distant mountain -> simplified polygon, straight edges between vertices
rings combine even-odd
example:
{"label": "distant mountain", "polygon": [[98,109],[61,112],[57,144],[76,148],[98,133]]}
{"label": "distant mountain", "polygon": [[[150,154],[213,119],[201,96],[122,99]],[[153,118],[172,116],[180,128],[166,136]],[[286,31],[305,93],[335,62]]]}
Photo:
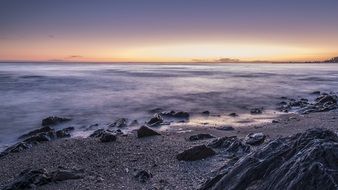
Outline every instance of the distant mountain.
{"label": "distant mountain", "polygon": [[338,57],[334,57],[334,58],[327,60],[324,62],[331,63],[338,63]]}

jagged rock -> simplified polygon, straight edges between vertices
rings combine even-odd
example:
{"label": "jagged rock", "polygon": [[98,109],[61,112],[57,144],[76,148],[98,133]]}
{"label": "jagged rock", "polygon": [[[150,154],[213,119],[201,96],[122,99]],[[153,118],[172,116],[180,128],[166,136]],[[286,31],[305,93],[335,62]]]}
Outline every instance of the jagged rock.
{"label": "jagged rock", "polygon": [[49,126],[58,124],[64,122],[72,120],[69,118],[65,118],[53,116],[49,116],[51,117],[48,117],[42,120],[42,126]]}
{"label": "jagged rock", "polygon": [[290,137],[279,138],[271,142],[264,147],[240,159],[230,170],[230,171],[220,178],[215,179],[213,184],[209,185],[208,189],[219,190],[227,189],[228,190],[243,190],[247,189],[254,190],[268,190],[272,189],[277,190],[304,190],[336,190],[338,182],[338,136],[334,132],[323,129],[312,129],[305,132],[294,135]]}
{"label": "jagged rock", "polygon": [[223,126],[219,127],[216,127],[217,130],[227,131],[231,131],[235,130],[233,127],[229,126]]}
{"label": "jagged rock", "polygon": [[74,127],[69,127],[56,131],[56,137],[58,138],[62,138],[71,137],[71,136],[70,132],[74,130]]}
{"label": "jagged rock", "polygon": [[137,130],[137,137],[140,138],[151,136],[160,135],[159,133],[154,130],[151,129],[145,126],[141,126],[140,129]]}
{"label": "jagged rock", "polygon": [[115,135],[112,133],[108,132],[104,132],[104,134],[103,132],[100,138],[100,141],[105,143],[107,142],[111,142],[116,141],[117,138],[116,135]]}
{"label": "jagged rock", "polygon": [[182,152],[178,154],[176,158],[179,160],[190,161],[194,161],[199,160],[215,155],[216,153],[213,149],[208,147],[204,145],[198,145],[200,146],[195,146]]}
{"label": "jagged rock", "polygon": [[224,137],[216,139],[209,144],[208,146],[214,148],[219,148],[224,150],[230,157],[237,156],[241,156],[250,152],[250,146],[243,144],[241,140],[239,140],[236,136],[232,136],[230,137]]}
{"label": "jagged rock", "polygon": [[91,134],[88,136],[94,138],[98,138],[102,136],[106,130],[104,129],[98,129],[96,130]]}
{"label": "jagged rock", "polygon": [[151,127],[155,127],[158,126],[163,123],[163,119],[160,114],[155,114],[153,118],[151,118],[147,123],[146,121],[147,126]]}
{"label": "jagged rock", "polygon": [[197,135],[193,135],[189,137],[189,140],[192,141],[203,140],[212,138],[216,138],[215,137],[209,134],[195,134]]}
{"label": "jagged rock", "polygon": [[262,114],[263,110],[263,108],[252,108],[250,111],[250,113],[254,115],[261,114]]}
{"label": "jagged rock", "polygon": [[245,138],[245,143],[251,145],[258,145],[264,142],[264,141],[266,137],[263,133],[252,133],[248,134]]}
{"label": "jagged rock", "polygon": [[134,170],[134,178],[138,180],[139,182],[144,183],[150,179],[151,177],[152,179],[152,175],[151,173],[144,170]]}
{"label": "jagged rock", "polygon": [[127,127],[127,119],[125,118],[120,118],[118,119],[113,123],[109,125],[109,127],[113,127],[122,128]]}
{"label": "jagged rock", "polygon": [[79,179],[84,177],[83,174],[83,170],[70,170],[62,169],[56,170],[52,172],[47,172],[47,170],[45,169],[41,169],[33,170],[29,169],[22,172],[15,178],[13,182],[7,185],[2,189],[5,190],[18,190],[25,189],[36,188],[36,186],[41,186],[47,184],[51,182],[61,181],[73,179]]}
{"label": "jagged rock", "polygon": [[44,126],[46,127],[42,127],[42,128],[31,131],[25,134],[20,136],[19,139],[21,139],[36,135],[39,133],[46,132],[51,132],[55,130],[48,126]]}
{"label": "jagged rock", "polygon": [[233,117],[237,117],[240,116],[236,113],[230,113],[229,116]]}

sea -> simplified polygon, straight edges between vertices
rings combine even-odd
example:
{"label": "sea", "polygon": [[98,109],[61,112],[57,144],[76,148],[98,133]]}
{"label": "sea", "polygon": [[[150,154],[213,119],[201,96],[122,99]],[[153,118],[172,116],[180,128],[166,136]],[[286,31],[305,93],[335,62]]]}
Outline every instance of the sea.
{"label": "sea", "polygon": [[[78,137],[84,137],[97,128],[103,128],[119,118],[126,118],[130,121],[137,120],[141,125],[152,117],[154,109],[166,111],[185,111],[191,113],[191,118],[185,125],[200,127],[226,125],[241,127],[257,122],[266,122],[282,113],[276,112],[276,106],[282,96],[295,98],[304,97],[314,99],[313,91],[338,92],[338,64],[323,63],[299,64],[287,64],[257,63],[253,64],[227,63],[174,64],[114,63],[110,64],[92,63],[0,63],[0,150],[16,142],[18,137],[27,132],[41,127],[41,120],[49,116],[57,116],[73,118],[70,122],[64,123],[56,128],[72,126],[76,129],[73,136]],[[263,106],[264,112],[259,116],[251,116],[249,109]],[[204,111],[209,111],[211,115],[207,118],[200,115]],[[233,119],[227,115],[234,112],[240,116]],[[169,131],[171,125],[179,125],[174,123],[162,128]]]}

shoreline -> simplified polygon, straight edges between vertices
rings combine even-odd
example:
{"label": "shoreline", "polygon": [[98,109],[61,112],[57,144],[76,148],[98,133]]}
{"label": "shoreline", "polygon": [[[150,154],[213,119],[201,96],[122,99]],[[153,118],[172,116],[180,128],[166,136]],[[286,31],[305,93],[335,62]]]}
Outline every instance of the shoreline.
{"label": "shoreline", "polygon": [[[139,139],[134,132],[127,135],[117,135],[117,142],[101,143],[98,139],[92,138],[76,138],[60,139],[39,144],[27,150],[17,153],[12,153],[0,158],[0,188],[11,182],[15,176],[24,170],[30,168],[36,169],[41,168],[48,170],[54,170],[60,167],[83,169],[85,172],[85,177],[81,179],[64,181],[40,186],[39,189],[117,189],[195,189],[200,187],[203,182],[213,175],[213,173],[221,168],[225,161],[222,153],[217,152],[214,156],[193,162],[179,161],[175,158],[177,154],[193,146],[211,143],[212,139],[193,141],[188,141],[189,136],[197,134],[210,134],[216,137],[231,136],[236,136],[240,139],[244,139],[247,134],[260,132],[264,133],[267,137],[264,144],[259,146],[254,146],[254,149],[258,149],[263,146],[268,142],[279,137],[289,136],[306,130],[312,128],[325,128],[333,131],[337,134],[338,130],[336,123],[338,119],[338,111],[330,111],[332,112],[312,113],[306,115],[292,114],[281,115],[278,119],[278,123],[268,123],[256,126],[250,126],[236,129],[232,131],[223,131],[208,127],[203,127],[193,128],[187,127],[183,129],[187,132],[180,132],[182,133],[161,131],[161,136],[156,136]],[[134,176],[134,169],[139,170],[145,170],[151,173],[152,177],[144,183],[138,181]]]}

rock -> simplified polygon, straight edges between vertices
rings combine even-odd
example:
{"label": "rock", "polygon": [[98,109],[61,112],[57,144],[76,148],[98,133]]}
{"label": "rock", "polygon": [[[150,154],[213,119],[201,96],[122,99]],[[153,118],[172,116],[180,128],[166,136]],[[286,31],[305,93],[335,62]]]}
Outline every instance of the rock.
{"label": "rock", "polygon": [[281,123],[277,120],[272,120],[272,123],[276,124],[277,123]]}
{"label": "rock", "polygon": [[322,104],[329,103],[336,104],[337,102],[337,97],[336,97],[332,95],[321,95],[323,96],[318,96],[320,97],[316,98],[316,103],[318,104]]}
{"label": "rock", "polygon": [[250,113],[254,115],[261,114],[262,114],[263,110],[263,108],[252,108],[250,111]]}
{"label": "rock", "polygon": [[210,115],[210,111],[204,111],[203,110],[202,115],[207,116],[208,116]]}
{"label": "rock", "polygon": [[100,138],[100,141],[104,143],[108,142],[112,142],[117,140],[116,134],[115,136],[113,133],[108,132],[104,132],[104,134],[103,132]]}
{"label": "rock", "polygon": [[178,111],[180,112],[171,111],[169,112],[161,112],[160,115],[165,118],[183,119],[184,119],[188,120],[190,116],[191,115],[187,112],[186,112]]}
{"label": "rock", "polygon": [[264,142],[264,141],[266,137],[263,133],[252,133],[248,134],[245,138],[245,143],[251,145],[258,145]]}
{"label": "rock", "polygon": [[74,127],[69,127],[56,131],[56,137],[58,138],[62,138],[71,137],[70,132],[74,130]]}
{"label": "rock", "polygon": [[113,123],[109,125],[109,127],[113,127],[122,128],[127,127],[127,119],[125,118],[120,118],[118,119]]}
{"label": "rock", "polygon": [[36,135],[30,137],[24,140],[23,142],[31,144],[38,144],[38,143],[50,141],[56,138],[55,132],[42,132],[44,133],[40,133]]}
{"label": "rock", "polygon": [[27,143],[23,142],[20,142],[16,144],[9,147],[2,152],[0,154],[0,158],[7,155],[7,154],[11,153],[15,153],[20,152],[24,150],[28,149],[32,147],[32,144]]}
{"label": "rock", "polygon": [[73,170],[61,169],[51,172],[47,172],[47,170],[45,169],[36,169],[38,170],[27,169],[20,173],[13,181],[13,182],[7,185],[2,189],[5,190],[15,190],[28,189],[32,189],[30,188],[36,189],[37,186],[40,186],[53,182],[68,180],[73,179],[79,179],[84,177],[83,174],[84,170]]}
{"label": "rock", "polygon": [[189,141],[206,140],[205,139],[215,138],[215,137],[209,134],[195,134],[197,135],[193,135],[189,137]]}
{"label": "rock", "polygon": [[19,137],[19,139],[21,139],[36,135],[39,133],[46,132],[51,132],[55,130],[48,126],[44,126],[46,127],[42,127],[42,128],[31,131]]}
{"label": "rock", "polygon": [[237,117],[240,116],[236,113],[230,113],[229,116],[233,117]]}
{"label": "rock", "polygon": [[216,127],[217,130],[227,131],[231,131],[235,130],[233,127],[229,126],[224,126],[220,127]]}
{"label": "rock", "polygon": [[42,126],[49,126],[58,124],[64,122],[72,120],[69,118],[65,118],[53,116],[49,116],[51,117],[48,117],[42,120]]}
{"label": "rock", "polygon": [[139,126],[139,122],[136,120],[134,120],[128,125],[132,127]]}
{"label": "rock", "polygon": [[101,137],[106,130],[104,129],[99,129],[95,130],[91,135],[88,136],[92,138],[97,138]]}
{"label": "rock", "polygon": [[159,126],[162,122],[163,124],[163,117],[162,119],[161,115],[157,114],[155,114],[153,118],[151,118],[147,123],[146,121],[146,125],[150,127],[154,127]]}
{"label": "rock", "polygon": [[315,95],[320,95],[322,93],[319,91],[314,91],[310,94]]}
{"label": "rock", "polygon": [[138,180],[139,182],[144,183],[150,179],[151,177],[152,179],[152,175],[151,173],[144,170],[134,170],[134,178]]}
{"label": "rock", "polygon": [[213,184],[209,185],[209,189],[218,190],[224,189],[235,190],[253,189],[266,190],[274,189],[279,190],[289,189],[292,190],[316,190],[320,189],[327,190],[333,190],[337,189],[338,179],[337,175],[338,171],[338,136],[334,132],[323,129],[312,129],[305,132],[294,135],[290,137],[279,138],[272,141],[264,147],[256,151],[241,158],[226,174],[219,178],[214,180]]}
{"label": "rock", "polygon": [[204,145],[198,145],[200,146],[195,146],[182,152],[178,154],[176,158],[179,160],[190,161],[194,161],[199,160],[215,155],[216,153],[213,149],[208,147]]}
{"label": "rock", "polygon": [[243,144],[241,140],[239,140],[236,136],[232,136],[230,137],[224,137],[216,139],[209,144],[208,146],[214,148],[219,148],[224,150],[230,157],[237,156],[241,156],[250,152],[250,146]]}
{"label": "rock", "polygon": [[137,137],[140,138],[147,137],[151,136],[160,135],[159,133],[154,130],[151,129],[145,126],[141,126],[140,129],[137,130]]}

